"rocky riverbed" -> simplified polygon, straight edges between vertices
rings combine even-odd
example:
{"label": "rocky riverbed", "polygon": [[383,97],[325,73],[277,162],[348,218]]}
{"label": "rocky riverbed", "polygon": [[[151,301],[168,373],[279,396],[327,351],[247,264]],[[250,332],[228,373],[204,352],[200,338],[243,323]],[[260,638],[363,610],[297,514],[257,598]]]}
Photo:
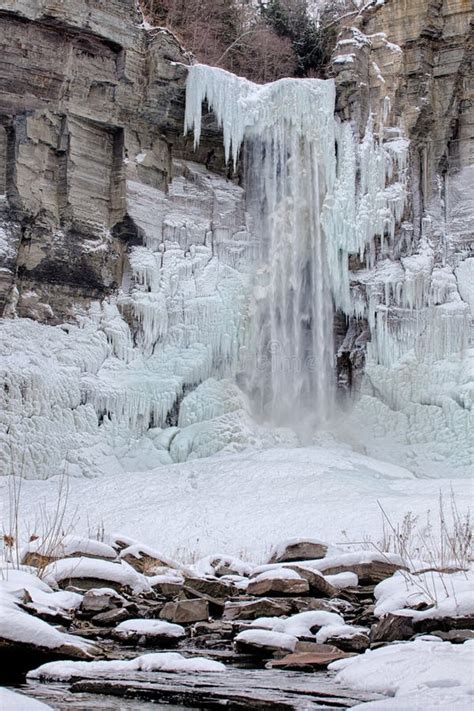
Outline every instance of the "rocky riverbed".
{"label": "rocky riverbed", "polygon": [[[276,546],[262,566],[225,555],[209,556],[191,565],[181,564],[142,544],[120,535],[101,542],[67,535],[53,544],[36,538],[22,551],[19,567],[5,567],[1,583],[0,652],[3,685],[56,709],[96,709],[197,708],[301,709],[348,708],[383,699],[387,690],[372,678],[371,665],[380,663],[389,648],[418,661],[428,652],[434,665],[439,654],[456,662],[458,670],[465,664],[463,653],[474,636],[471,572],[453,566],[440,572],[396,555],[367,550],[347,550],[315,540],[291,540]],[[421,685],[430,682],[420,675]]]}

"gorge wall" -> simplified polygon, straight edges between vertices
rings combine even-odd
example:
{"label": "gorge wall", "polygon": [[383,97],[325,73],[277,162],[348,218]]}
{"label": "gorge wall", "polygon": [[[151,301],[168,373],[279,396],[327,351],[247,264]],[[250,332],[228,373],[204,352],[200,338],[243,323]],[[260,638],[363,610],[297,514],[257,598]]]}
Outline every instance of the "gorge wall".
{"label": "gorge wall", "polygon": [[[90,474],[116,467],[145,468],[254,443],[294,442],[292,433],[255,427],[245,397],[234,384],[247,311],[245,296],[258,241],[245,204],[245,194],[225,164],[221,136],[211,116],[205,116],[201,144],[195,153],[192,138],[183,137],[186,66],[191,61],[174,36],[162,29],[147,29],[132,0],[80,0],[66,5],[56,0],[0,0],[0,239],[1,269],[3,410],[0,435],[3,471],[23,469],[26,476],[49,477],[67,462],[71,474]],[[473,294],[473,163],[472,11],[469,0],[387,0],[373,3],[342,31],[328,71],[336,80],[336,114],[350,124],[362,143],[370,115],[373,121],[371,135],[397,157],[397,170],[388,182],[384,201],[400,201],[402,211],[363,254],[347,249],[351,295],[358,308],[341,309],[335,318],[339,384],[361,391],[342,434],[366,450],[425,471],[434,431],[446,433],[428,466],[428,474],[442,474],[448,465],[467,472],[472,451],[472,379],[466,359]],[[423,357],[403,361],[415,346],[432,353],[434,365]],[[454,465],[448,457],[460,441],[462,453]],[[367,425],[360,434],[360,417]]]}

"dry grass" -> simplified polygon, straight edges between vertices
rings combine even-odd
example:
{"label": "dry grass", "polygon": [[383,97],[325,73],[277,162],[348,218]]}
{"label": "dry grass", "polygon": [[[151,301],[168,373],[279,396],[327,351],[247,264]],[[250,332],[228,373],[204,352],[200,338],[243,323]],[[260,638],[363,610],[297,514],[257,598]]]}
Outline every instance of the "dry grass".
{"label": "dry grass", "polygon": [[18,570],[22,564],[22,547],[25,542],[42,541],[37,551],[28,562],[34,566],[39,577],[43,576],[44,570],[59,549],[66,536],[71,533],[75,525],[77,517],[77,509],[71,513],[68,512],[69,504],[69,476],[65,465],[57,482],[57,489],[53,502],[53,508],[44,500],[38,503],[38,511],[33,524],[25,524],[22,512],[22,500],[23,466],[19,472],[10,476],[8,482],[8,509],[7,522],[3,532],[3,541],[7,566]]}

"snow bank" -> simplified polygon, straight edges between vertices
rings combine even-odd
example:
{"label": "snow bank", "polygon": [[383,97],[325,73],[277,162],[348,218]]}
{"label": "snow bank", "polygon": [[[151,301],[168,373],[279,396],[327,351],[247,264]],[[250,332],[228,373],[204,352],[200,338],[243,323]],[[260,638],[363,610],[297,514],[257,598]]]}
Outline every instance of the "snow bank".
{"label": "snow bank", "polygon": [[[93,479],[71,479],[69,483],[70,508],[77,511],[77,533],[86,533],[91,522],[102,522],[106,531],[118,530],[141,541],[171,558],[189,559],[221,551],[251,560],[268,560],[269,551],[276,539],[316,537],[342,544],[370,539],[377,542],[382,536],[382,519],[378,501],[393,521],[401,521],[408,510],[424,519],[433,501],[433,480],[415,478],[410,472],[394,465],[380,462],[333,444],[329,446],[272,449],[258,452],[245,452],[157,468],[148,472],[125,473]],[[38,501],[44,498],[46,511],[53,515],[56,486],[54,481],[30,481],[22,482],[22,517],[26,530],[34,530]],[[449,501],[452,489],[461,516],[470,506],[470,491],[463,480],[440,480],[436,486]],[[0,497],[8,502],[8,481],[0,476]],[[436,521],[433,521],[433,535],[436,536]],[[166,524],[158,525],[165,517]]]}
{"label": "snow bank", "polygon": [[53,708],[35,699],[34,699],[6,688],[0,688],[0,707],[8,711],[45,711],[50,710]]}
{"label": "snow bank", "polygon": [[422,708],[431,708],[429,701],[436,698],[449,702],[445,707],[438,703],[439,708],[453,707],[458,711],[458,706],[451,706],[451,700],[460,700],[468,707],[472,702],[474,687],[472,683],[472,656],[474,652],[474,641],[468,641],[461,645],[421,638],[404,644],[395,644],[374,650],[368,650],[362,655],[334,662],[328,666],[330,670],[337,672],[336,681],[351,688],[380,693],[395,697],[399,705],[380,705],[380,708],[412,709],[416,707],[414,699],[422,700]]}
{"label": "snow bank", "polygon": [[455,685],[451,686],[448,679],[445,687],[439,687],[433,688],[425,687],[411,691],[409,695],[405,698],[398,695],[393,698],[389,698],[381,700],[362,704],[351,707],[355,711],[417,711],[434,710],[445,711],[450,708],[454,711],[472,711],[472,689],[464,686],[459,687]]}
{"label": "snow bank", "polygon": [[[474,616],[474,570],[463,572],[445,574],[434,571],[413,575],[398,573],[378,584],[374,591],[376,602],[374,613],[378,618],[389,612],[401,612],[409,615],[417,620],[447,617],[454,617]],[[427,610],[417,610],[411,609],[421,604],[429,605]]]}

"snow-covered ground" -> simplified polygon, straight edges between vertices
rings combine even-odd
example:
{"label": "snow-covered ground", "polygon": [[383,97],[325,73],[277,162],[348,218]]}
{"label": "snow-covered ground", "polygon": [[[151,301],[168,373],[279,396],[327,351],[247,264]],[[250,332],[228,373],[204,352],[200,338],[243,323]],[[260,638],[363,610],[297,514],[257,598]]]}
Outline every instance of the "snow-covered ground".
{"label": "snow-covered ground", "polygon": [[333,662],[329,668],[337,671],[336,680],[353,688],[382,693],[394,698],[360,705],[354,708],[361,709],[387,711],[418,711],[432,709],[451,709],[455,711],[473,711],[474,687],[472,681],[474,642],[468,641],[461,645],[453,645],[428,636],[408,643],[392,645],[379,649],[366,651],[363,655]]}
{"label": "snow-covered ground", "polygon": [[[74,532],[95,534],[98,527],[110,534],[119,531],[178,558],[219,553],[241,554],[244,558],[261,562],[275,542],[290,537],[316,537],[335,543],[360,542],[369,536],[375,543],[382,538],[382,515],[378,501],[394,523],[400,522],[408,511],[420,517],[420,526],[424,522],[428,508],[432,510],[432,523],[436,526],[437,499],[440,490],[448,503],[452,491],[460,514],[469,508],[473,488],[464,480],[418,479],[405,469],[378,461],[346,449],[313,446],[302,448],[285,448],[218,456],[132,473],[117,473],[92,479],[68,478],[66,523],[72,523]],[[42,535],[39,512],[44,503],[46,511],[55,511],[60,483],[57,477],[45,481],[27,480],[22,481],[20,501],[20,524],[24,533]],[[0,495],[5,507],[4,520],[9,518],[9,478],[0,478]]]}

